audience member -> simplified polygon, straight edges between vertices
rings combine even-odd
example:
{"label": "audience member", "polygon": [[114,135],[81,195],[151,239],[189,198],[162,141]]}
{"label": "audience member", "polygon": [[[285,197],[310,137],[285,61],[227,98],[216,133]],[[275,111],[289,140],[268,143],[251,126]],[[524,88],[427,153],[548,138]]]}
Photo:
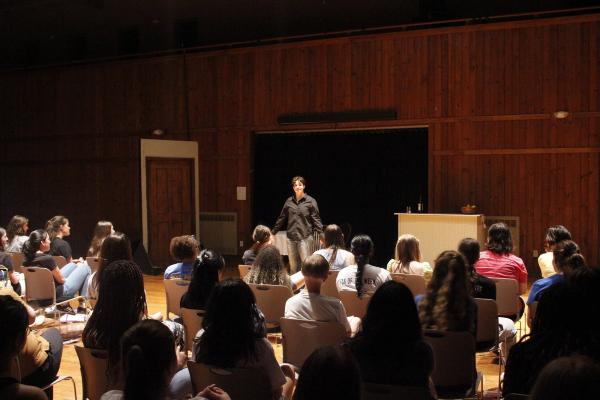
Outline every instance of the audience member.
{"label": "audience member", "polygon": [[21,290],[20,279],[19,274],[15,272],[13,264],[12,259],[9,254],[6,253],[6,249],[8,245],[8,239],[5,228],[0,227],[0,266],[6,267],[8,271],[8,279],[13,289],[17,294],[21,294]]}
{"label": "audience member", "polygon": [[366,235],[356,235],[351,242],[351,251],[354,256],[356,263],[341,270],[338,275],[336,280],[336,284],[338,291],[345,290],[355,290],[359,299],[364,295],[370,296],[385,282],[391,280],[391,276],[389,272],[384,269],[368,264],[373,252],[373,243],[370,237]]}
{"label": "audience member", "polygon": [[9,222],[7,226],[7,230],[8,244],[5,251],[10,252],[21,252],[23,244],[27,241],[29,237],[27,235],[29,227],[28,224],[28,220],[26,217],[19,215],[14,215]]}
{"label": "audience member", "polygon": [[480,298],[496,300],[496,287],[495,282],[491,279],[479,274],[475,269],[475,265],[479,259],[480,255],[480,246],[477,240],[470,238],[466,238],[459,242],[458,251],[464,257],[467,262],[467,275],[471,285],[472,296],[476,298]]}
{"label": "audience member", "polygon": [[285,317],[288,318],[326,322],[336,321],[343,325],[348,335],[357,331],[360,323],[360,319],[355,317],[347,317],[344,307],[340,300],[336,298],[321,295],[320,290],[323,283],[328,277],[329,264],[323,256],[317,254],[313,254],[305,259],[302,264],[302,273],[305,279],[305,289],[299,293],[287,300],[285,307]]}
{"label": "audience member", "polygon": [[370,302],[362,324],[363,328],[348,345],[359,364],[363,381],[382,384],[395,385],[429,387],[429,378],[434,366],[433,353],[432,349],[423,339],[422,331],[415,303],[411,292],[404,284],[393,281],[387,281],[375,293]]}
{"label": "audience member", "polygon": [[600,395],[600,365],[590,358],[585,356],[576,355],[568,357],[561,357],[551,362],[543,368],[533,388],[531,396],[531,400],[586,400],[596,398]]}
{"label": "audience member", "polygon": [[284,264],[279,250],[274,245],[267,245],[260,250],[253,266],[244,278],[245,283],[257,284],[278,285],[288,286],[294,291],[303,285],[304,279],[300,270],[290,277]]}
{"label": "audience member", "polygon": [[126,235],[120,232],[116,232],[106,237],[100,248],[98,269],[88,278],[88,297],[95,299],[97,298],[103,272],[107,265],[118,260],[122,260],[133,261],[132,252],[130,242]]}
{"label": "audience member", "polygon": [[336,271],[355,264],[355,262],[353,254],[345,249],[343,232],[339,226],[334,224],[326,226],[322,235],[322,248],[313,253],[323,256],[328,262],[331,270]]}
{"label": "audience member", "polygon": [[274,398],[278,398],[283,394],[286,398],[290,398],[294,384],[294,370],[288,365],[279,366],[270,343],[265,337],[266,329],[264,323],[264,319],[257,308],[254,295],[246,283],[239,280],[227,280],[217,284],[213,290],[208,302],[204,319],[202,323],[203,329],[198,332],[193,349],[193,358],[198,362],[221,368],[245,367],[252,368],[258,368],[264,371],[270,383]]}
{"label": "audience member", "polygon": [[219,272],[225,265],[225,261],[223,257],[214,251],[206,249],[201,252],[198,260],[194,263],[191,281],[189,285],[188,290],[182,297],[180,302],[180,306],[186,308],[203,310],[214,287],[219,281]]}
{"label": "audience member", "polygon": [[274,239],[270,229],[264,225],[257,225],[254,229],[252,236],[253,243],[251,247],[244,252],[242,257],[242,261],[244,265],[252,265],[255,263],[256,257],[260,250],[265,246],[273,244]]}
{"label": "audience member", "polygon": [[421,255],[419,245],[419,240],[414,236],[410,234],[403,234],[398,238],[395,249],[395,258],[390,260],[387,265],[387,270],[391,273],[416,274],[417,275],[424,276],[428,281],[431,277],[432,269],[428,262],[421,262]]}
{"label": "audience member", "polygon": [[64,238],[70,235],[70,228],[69,221],[66,217],[59,215],[51,218],[46,225],[46,231],[47,231],[51,241],[50,249],[48,254],[54,256],[61,256],[66,259],[67,263],[71,263],[72,259],[72,250],[70,245]]}
{"label": "audience member", "polygon": [[200,245],[193,235],[185,235],[172,238],[169,249],[171,257],[178,262],[167,267],[164,273],[164,279],[169,279],[174,275],[178,275],[184,279],[190,279],[194,265],[200,251]]}
{"label": "audience member", "polygon": [[100,253],[101,246],[107,236],[115,233],[113,224],[109,221],[98,221],[94,229],[93,237],[90,244],[89,248],[87,252],[87,257],[98,257]]}
{"label": "audience member", "polygon": [[316,399],[339,400],[361,400],[361,382],[360,371],[356,361],[350,352],[345,348],[341,346],[327,346],[316,350],[307,358],[300,373],[297,386],[294,392],[294,400],[312,400]]}
{"label": "audience member", "polygon": [[547,229],[544,245],[545,252],[538,257],[538,263],[543,278],[546,278],[556,273],[553,263],[553,251],[556,245],[561,242],[567,240],[572,240],[571,234],[567,229],[567,228],[561,225],[555,225]]}

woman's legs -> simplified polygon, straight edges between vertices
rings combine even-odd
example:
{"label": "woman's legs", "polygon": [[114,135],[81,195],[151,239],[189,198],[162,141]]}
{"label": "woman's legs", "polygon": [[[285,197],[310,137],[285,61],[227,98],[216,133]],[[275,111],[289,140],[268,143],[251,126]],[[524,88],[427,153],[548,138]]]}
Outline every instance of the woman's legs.
{"label": "woman's legs", "polygon": [[192,388],[191,377],[187,367],[178,371],[173,377],[168,388],[167,394],[169,398],[174,399],[182,399],[187,397],[187,395],[192,394],[193,389]]}
{"label": "woman's legs", "polygon": [[83,296],[87,296],[87,285],[84,285],[88,277],[91,273],[90,267],[85,263],[75,264],[77,263],[69,263],[62,268],[61,272],[65,280],[63,287],[62,297],[74,297],[78,291]]}

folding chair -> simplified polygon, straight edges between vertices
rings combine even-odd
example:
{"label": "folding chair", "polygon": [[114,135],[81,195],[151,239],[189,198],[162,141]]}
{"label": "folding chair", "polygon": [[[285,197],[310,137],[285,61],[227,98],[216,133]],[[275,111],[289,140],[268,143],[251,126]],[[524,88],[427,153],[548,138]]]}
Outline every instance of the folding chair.
{"label": "folding chair", "polygon": [[238,264],[239,277],[240,279],[244,279],[244,278],[248,273],[252,267],[251,265],[246,265],[240,264],[239,266]]}
{"label": "folding chair", "polygon": [[[67,375],[59,375],[50,383],[40,388],[40,389],[45,391],[59,383],[65,381],[71,381],[73,388],[73,400],[77,400],[77,395],[76,384],[74,380],[71,376]],[[22,377],[21,373],[19,360],[18,357],[14,357],[13,361],[11,365],[11,375],[20,381]]]}
{"label": "folding chair", "polygon": [[[495,301],[491,299],[475,298],[475,301],[477,305],[477,318],[476,341],[476,352],[489,352],[490,348],[499,343],[499,330],[497,306]],[[501,352],[498,361],[498,387],[500,387],[503,361],[505,355]],[[503,347],[499,345],[499,349],[507,348],[506,341]]]}
{"label": "folding chair", "polygon": [[91,349],[80,346],[75,346],[80,365],[82,379],[83,393],[83,398],[91,400],[99,400],[103,393],[111,389],[109,386],[109,379],[107,374],[108,356],[107,351]]}
{"label": "folding chair", "polygon": [[90,267],[92,272],[96,272],[99,266],[100,262],[100,258],[98,257],[86,257],[86,262],[89,266]]}
{"label": "folding chair", "polygon": [[237,269],[236,267],[224,266],[219,272],[219,281],[223,281],[229,279],[241,279],[240,276],[240,271],[239,266]]}
{"label": "folding chair", "polygon": [[408,386],[388,385],[363,382],[361,399],[364,400],[433,400],[434,398],[431,394],[428,388],[424,387]]}
{"label": "folding chair", "polygon": [[536,314],[538,303],[538,301],[533,301],[530,305],[529,303],[528,310],[527,323],[530,329],[533,324],[534,319]]}
{"label": "folding chair", "polygon": [[338,322],[326,322],[281,318],[282,345],[283,347],[283,362],[291,364],[300,369],[308,356],[317,349],[324,346],[340,344],[347,338],[345,327]]}
{"label": "folding chair", "polygon": [[23,253],[11,252],[6,253],[11,257],[13,268],[15,272],[19,272],[22,273],[23,271],[23,267],[24,255]]}
{"label": "folding chair", "polygon": [[227,392],[232,399],[239,400],[252,400],[271,399],[273,395],[268,377],[263,369],[255,368],[238,368],[222,369],[191,361],[187,361],[187,365],[192,380],[193,392],[195,394],[210,384],[215,384],[219,387]]}
{"label": "folding chair", "polygon": [[264,315],[268,328],[274,328],[279,326],[280,320],[284,315],[286,301],[293,296],[291,288],[287,286],[277,285],[249,284],[250,287],[256,298],[256,303],[258,307]]}
{"label": "folding chair", "polygon": [[182,306],[181,311],[181,317],[183,321],[185,332],[186,351],[192,351],[193,344],[195,337],[197,333],[201,328],[204,314],[204,310],[183,308]]}
{"label": "folding chair", "polygon": [[64,267],[67,263],[66,259],[62,256],[52,256],[56,265],[60,268]]}
{"label": "folding chair", "polygon": [[24,272],[27,289],[25,299],[30,305],[35,304],[40,308],[45,307],[48,312],[60,313],[56,306],[66,305],[74,300],[86,301],[85,297],[81,296],[77,296],[57,303],[55,283],[54,278],[51,271],[46,268],[34,267],[25,267]]}
{"label": "folding chair", "polygon": [[500,316],[509,318],[515,321],[518,324],[519,338],[522,332],[521,319],[521,300],[518,291],[519,287],[518,283],[515,279],[501,278],[493,278],[496,285],[496,300],[498,308],[498,315]]}
{"label": "folding chair", "polygon": [[182,297],[188,290],[189,285],[190,281],[177,278],[171,279],[163,279],[165,289],[167,308],[167,312],[166,316],[169,320],[169,314],[171,313],[177,316],[180,316],[180,302]]}
{"label": "folding chair", "polygon": [[370,300],[370,296],[365,295],[361,298],[357,298],[357,292],[354,290],[343,290],[339,292],[339,296],[343,304],[345,309],[348,316],[353,316],[358,317],[362,319],[366,313],[367,308]]}
{"label": "folding chair", "polygon": [[483,382],[482,375],[476,371],[475,350],[475,339],[469,331],[458,332],[428,330],[424,331],[424,339],[432,346],[435,362],[435,367],[432,375],[432,379],[440,399],[462,399],[466,397],[475,398],[479,386],[481,391],[481,395],[483,399]]}
{"label": "folding chair", "polygon": [[408,287],[412,293],[413,297],[425,294],[426,286],[425,280],[423,276],[414,274],[396,273],[391,274],[393,280],[397,282],[402,283]]}
{"label": "folding chair", "polygon": [[325,296],[334,297],[339,299],[340,297],[337,289],[336,282],[337,277],[340,270],[331,271],[331,269],[328,274],[328,277],[322,285],[321,288],[321,294]]}

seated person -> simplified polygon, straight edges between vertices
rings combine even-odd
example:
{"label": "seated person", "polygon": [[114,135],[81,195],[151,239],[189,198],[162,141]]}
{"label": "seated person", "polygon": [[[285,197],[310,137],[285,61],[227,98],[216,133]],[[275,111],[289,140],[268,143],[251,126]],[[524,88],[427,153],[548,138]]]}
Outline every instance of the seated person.
{"label": "seated person", "polygon": [[204,310],[209,297],[214,287],[219,281],[219,272],[225,265],[225,261],[222,256],[212,250],[207,249],[201,252],[199,258],[194,264],[191,281],[188,287],[188,291],[183,295],[180,302],[180,306],[184,308]]}
{"label": "seated person", "polygon": [[475,269],[475,265],[479,259],[480,255],[480,246],[477,240],[470,238],[465,238],[459,243],[458,250],[459,253],[464,256],[467,263],[468,276],[471,283],[472,296],[476,298],[480,298],[496,300],[496,285],[493,280],[477,273]]}
{"label": "seated person", "polygon": [[390,260],[387,265],[387,270],[391,273],[413,274],[423,276],[428,280],[431,278],[432,269],[428,262],[422,262],[418,239],[414,236],[410,234],[404,234],[398,238],[395,250],[395,259]]}
{"label": "seated person", "polygon": [[7,234],[5,229],[0,227],[0,266],[3,266],[7,268],[9,274],[8,278],[14,291],[18,294],[21,294],[20,274],[16,273],[13,266],[12,259],[9,254],[5,252],[8,245],[8,239]]}
{"label": "seated person", "polygon": [[356,264],[355,262],[353,254],[344,248],[344,236],[340,226],[333,224],[329,224],[324,230],[322,237],[322,248],[313,253],[323,256],[328,262],[332,271],[338,271],[348,266]]}
{"label": "seated person", "polygon": [[170,243],[170,253],[172,258],[178,261],[178,262],[167,267],[164,273],[164,279],[169,279],[174,275],[178,275],[183,279],[190,279],[194,264],[200,251],[200,247],[198,241],[191,235],[173,237]]}
{"label": "seated person", "polygon": [[368,264],[373,252],[373,243],[370,237],[366,235],[356,235],[351,242],[351,251],[354,256],[356,263],[341,270],[338,275],[336,281],[336,286],[338,291],[347,290],[353,290],[357,292],[357,296],[361,299],[363,295],[371,296],[383,283],[392,279],[390,273],[384,269]]}
{"label": "seated person", "polygon": [[61,215],[57,215],[47,221],[46,228],[51,241],[50,249],[47,253],[52,256],[61,256],[65,258],[67,264],[73,262],[72,254],[72,250],[70,245],[64,238],[70,235],[71,228],[69,224],[69,220],[65,217]]}
{"label": "seated person", "polygon": [[104,240],[110,235],[116,233],[113,224],[109,221],[98,221],[94,229],[93,237],[88,248],[87,257],[99,257],[101,247]]}
{"label": "seated person", "polygon": [[290,287],[294,292],[304,284],[304,278],[301,271],[299,271],[290,277],[281,257],[279,250],[274,245],[267,245],[260,250],[253,266],[244,278],[245,283],[272,285],[281,285]]}
{"label": "seated person", "polygon": [[546,234],[544,246],[545,252],[538,257],[538,263],[543,278],[546,278],[556,273],[553,263],[553,251],[556,245],[561,242],[567,240],[572,240],[571,234],[567,229],[567,228],[561,225],[557,225],[548,228]]}
{"label": "seated person", "polygon": [[321,255],[313,254],[305,259],[302,264],[302,270],[305,280],[305,289],[287,300],[285,307],[285,317],[289,318],[327,322],[336,321],[343,325],[346,331],[349,336],[357,331],[360,324],[360,319],[356,317],[347,317],[344,307],[340,300],[336,298],[320,295],[321,286],[328,277],[329,264]]}
{"label": "seated person", "polygon": [[104,239],[99,251],[99,263],[97,271],[91,274],[87,281],[88,293],[88,298],[95,299],[97,298],[102,276],[106,266],[117,260],[124,260],[131,261],[133,260],[130,242],[126,235],[119,232],[115,232]]}
{"label": "seated person", "polygon": [[257,225],[252,233],[252,237],[253,243],[251,247],[245,251],[242,257],[242,261],[244,265],[254,265],[256,257],[260,250],[265,246],[273,244],[273,237],[271,231],[267,226],[263,225]]}
{"label": "seated person", "polygon": [[13,364],[13,359],[17,356],[24,346],[26,342],[29,322],[27,311],[22,303],[9,296],[4,295],[0,297],[0,325],[3,327],[0,330],[0,398],[4,399],[19,400],[47,400],[46,396],[42,390],[36,387],[22,384],[15,378],[11,372],[11,368]]}
{"label": "seated person", "polygon": [[531,396],[531,400],[592,399],[600,395],[600,366],[598,362],[587,356],[575,355],[556,359],[544,367],[534,385]]}
{"label": "seated person", "polygon": [[29,227],[28,224],[28,220],[26,217],[19,215],[14,215],[9,222],[6,229],[7,233],[8,244],[6,245],[5,250],[7,252],[22,252],[22,247],[25,242],[29,239],[28,232]]}

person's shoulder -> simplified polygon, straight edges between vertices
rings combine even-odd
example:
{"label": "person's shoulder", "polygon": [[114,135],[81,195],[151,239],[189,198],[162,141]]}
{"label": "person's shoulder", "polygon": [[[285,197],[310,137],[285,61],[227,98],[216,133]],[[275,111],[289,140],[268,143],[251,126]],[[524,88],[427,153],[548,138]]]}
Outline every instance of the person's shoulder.
{"label": "person's shoulder", "polygon": [[524,264],[523,260],[519,257],[511,253],[506,256],[512,261],[513,261],[519,264]]}
{"label": "person's shoulder", "polygon": [[338,280],[340,276],[356,273],[357,269],[357,265],[350,265],[348,266],[343,268],[339,271],[338,276]]}

